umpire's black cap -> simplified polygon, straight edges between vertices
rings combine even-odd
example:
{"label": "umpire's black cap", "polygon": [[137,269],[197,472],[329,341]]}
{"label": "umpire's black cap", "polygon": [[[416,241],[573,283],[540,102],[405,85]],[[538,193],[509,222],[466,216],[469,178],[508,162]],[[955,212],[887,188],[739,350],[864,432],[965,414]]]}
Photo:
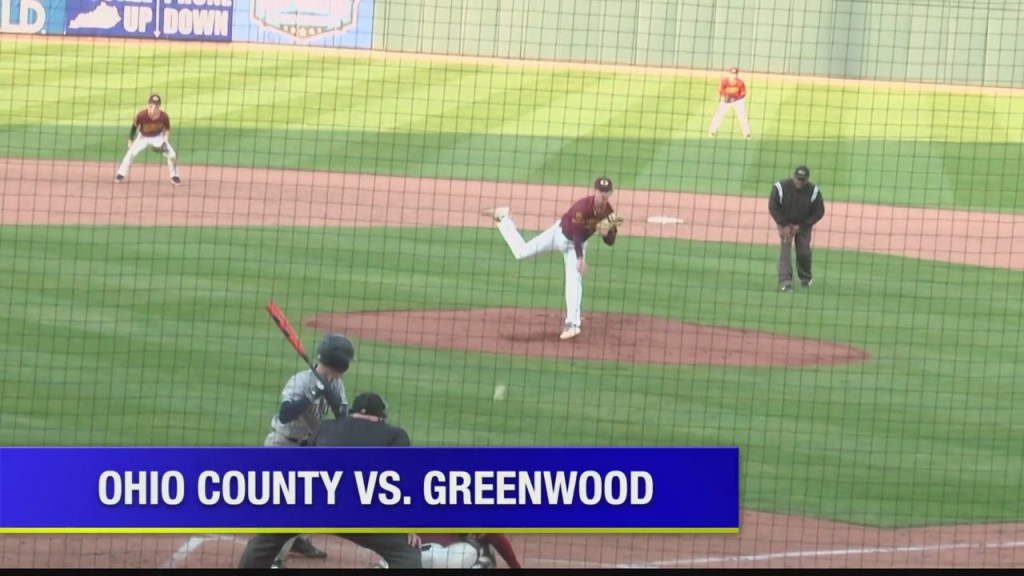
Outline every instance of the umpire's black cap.
{"label": "umpire's black cap", "polygon": [[350,410],[350,414],[360,414],[379,417],[383,419],[387,417],[387,405],[383,398],[378,394],[373,392],[365,392],[357,396],[353,402]]}
{"label": "umpire's black cap", "polygon": [[799,165],[794,171],[794,177],[798,179],[803,179],[805,180],[809,178],[810,174],[810,170],[804,165]]}

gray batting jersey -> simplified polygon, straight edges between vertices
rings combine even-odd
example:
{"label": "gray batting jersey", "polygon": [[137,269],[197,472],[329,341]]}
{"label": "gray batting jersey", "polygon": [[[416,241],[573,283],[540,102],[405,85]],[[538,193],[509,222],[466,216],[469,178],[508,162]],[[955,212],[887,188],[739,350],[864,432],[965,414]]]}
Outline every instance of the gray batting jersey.
{"label": "gray batting jersey", "polygon": [[[330,408],[325,398],[321,395],[303,412],[301,416],[287,423],[281,423],[277,412],[272,419],[271,427],[280,434],[293,439],[301,441],[318,433],[322,419]],[[281,402],[290,402],[305,398],[313,399],[314,393],[317,389],[318,379],[311,369],[296,374],[289,379],[282,392]],[[348,404],[343,382],[338,378],[329,383],[338,394],[344,404]]]}

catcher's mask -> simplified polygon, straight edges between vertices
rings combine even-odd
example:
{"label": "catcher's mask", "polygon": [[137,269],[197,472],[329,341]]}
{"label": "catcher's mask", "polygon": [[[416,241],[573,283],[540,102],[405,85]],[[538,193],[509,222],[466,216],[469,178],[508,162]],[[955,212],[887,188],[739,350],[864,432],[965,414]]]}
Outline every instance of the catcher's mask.
{"label": "catcher's mask", "polygon": [[317,358],[320,363],[337,371],[343,373],[347,371],[351,362],[355,359],[355,352],[354,345],[349,338],[341,334],[327,334],[321,340],[317,348]]}

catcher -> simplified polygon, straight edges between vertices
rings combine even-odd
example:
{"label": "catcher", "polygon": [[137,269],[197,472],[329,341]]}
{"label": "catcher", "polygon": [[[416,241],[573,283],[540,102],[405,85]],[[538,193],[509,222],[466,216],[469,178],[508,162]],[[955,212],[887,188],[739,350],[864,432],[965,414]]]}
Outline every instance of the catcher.
{"label": "catcher", "polygon": [[565,266],[565,301],[567,310],[564,326],[560,336],[562,340],[574,338],[581,333],[581,312],[583,291],[582,276],[588,270],[585,258],[587,242],[596,231],[606,245],[613,246],[616,240],[618,228],[624,221],[614,210],[610,202],[614,187],[608,177],[598,177],[594,183],[594,193],[577,201],[554,223],[546,230],[526,243],[510,216],[510,207],[501,207],[485,210],[484,214],[493,217],[501,234],[517,260],[527,259],[546,252],[561,252]]}
{"label": "catcher", "polygon": [[709,130],[709,136],[715,137],[719,127],[729,109],[733,108],[736,112],[742,132],[747,140],[752,135],[747,118],[745,107],[746,87],[744,81],[738,77],[738,68],[730,68],[729,75],[721,80],[719,90],[720,103],[717,111],[712,120]]}

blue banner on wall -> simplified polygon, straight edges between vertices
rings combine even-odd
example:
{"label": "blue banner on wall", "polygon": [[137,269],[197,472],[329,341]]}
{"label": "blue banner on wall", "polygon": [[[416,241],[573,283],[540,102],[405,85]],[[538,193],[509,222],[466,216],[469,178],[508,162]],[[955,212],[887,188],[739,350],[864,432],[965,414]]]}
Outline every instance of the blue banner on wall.
{"label": "blue banner on wall", "polygon": [[301,532],[434,531],[739,532],[739,450],[730,448],[131,448],[0,448],[0,532],[189,532],[193,531],[230,533],[293,530]]}
{"label": "blue banner on wall", "polygon": [[65,33],[70,36],[124,37],[180,40],[231,41],[235,0],[66,0],[66,22]]}
{"label": "blue banner on wall", "polygon": [[23,34],[62,34],[64,29],[65,0],[0,0],[0,33]]}
{"label": "blue banner on wall", "polygon": [[295,44],[313,46],[368,49],[372,47],[374,15],[374,0],[236,0],[232,40],[239,42],[254,42],[270,44]]}

